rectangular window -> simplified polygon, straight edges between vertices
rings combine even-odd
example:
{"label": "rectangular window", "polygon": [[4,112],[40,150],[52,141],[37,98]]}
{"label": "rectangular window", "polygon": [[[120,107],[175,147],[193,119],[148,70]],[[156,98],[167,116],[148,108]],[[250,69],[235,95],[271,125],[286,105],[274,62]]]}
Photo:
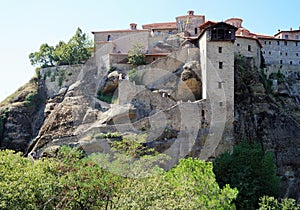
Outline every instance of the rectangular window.
{"label": "rectangular window", "polygon": [[223,105],[223,102],[219,102],[220,107],[224,106]]}
{"label": "rectangular window", "polygon": [[265,46],[267,43],[267,41],[264,41]]}
{"label": "rectangular window", "polygon": [[221,53],[222,53],[222,47],[218,47],[218,52]]}
{"label": "rectangular window", "polygon": [[295,42],[295,46],[298,46],[298,42]]}
{"label": "rectangular window", "polygon": [[218,82],[218,88],[221,89],[222,87],[222,82]]}
{"label": "rectangular window", "polygon": [[285,35],[285,39],[288,39],[290,37],[287,35]]}
{"label": "rectangular window", "polygon": [[280,60],[280,64],[284,63],[282,62],[284,61]]}
{"label": "rectangular window", "polygon": [[287,41],[286,42],[285,40],[284,45],[287,46]]}
{"label": "rectangular window", "polygon": [[290,65],[294,64],[292,63],[294,62],[290,61]]}
{"label": "rectangular window", "polygon": [[248,45],[248,51],[251,51],[251,45]]}
{"label": "rectangular window", "polygon": [[161,35],[161,31],[157,31],[157,35]]}
{"label": "rectangular window", "polygon": [[269,53],[270,56],[272,54],[270,50]]}
{"label": "rectangular window", "polygon": [[295,37],[297,39],[299,39],[299,34],[296,34]]}
{"label": "rectangular window", "polygon": [[299,55],[297,52],[296,54],[297,58]]}
{"label": "rectangular window", "polygon": [[288,56],[288,53],[285,53],[286,56]]}
{"label": "rectangular window", "polygon": [[282,52],[280,52],[280,55],[282,55]]}
{"label": "rectangular window", "polygon": [[277,45],[280,45],[280,43],[281,42],[277,41]]}
{"label": "rectangular window", "polygon": [[223,62],[219,62],[219,69],[223,69]]}
{"label": "rectangular window", "polygon": [[271,43],[273,42],[269,41],[269,45],[273,44]]}

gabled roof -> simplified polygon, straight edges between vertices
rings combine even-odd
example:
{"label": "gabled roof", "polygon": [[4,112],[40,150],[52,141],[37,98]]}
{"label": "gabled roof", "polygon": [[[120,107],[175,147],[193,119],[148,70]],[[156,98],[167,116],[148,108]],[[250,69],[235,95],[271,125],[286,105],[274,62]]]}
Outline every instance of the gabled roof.
{"label": "gabled roof", "polygon": [[164,23],[155,23],[142,25],[142,28],[145,29],[176,29],[176,22],[166,22]]}
{"label": "gabled roof", "polygon": [[202,30],[217,23],[218,22],[212,21],[206,21],[206,22],[200,25],[199,28]]}

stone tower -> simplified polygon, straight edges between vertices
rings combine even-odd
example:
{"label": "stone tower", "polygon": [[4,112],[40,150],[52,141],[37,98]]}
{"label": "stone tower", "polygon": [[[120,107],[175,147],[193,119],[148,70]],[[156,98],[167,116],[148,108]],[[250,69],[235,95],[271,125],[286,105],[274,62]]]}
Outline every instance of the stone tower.
{"label": "stone tower", "polygon": [[221,21],[220,23],[210,24],[202,30],[199,40],[200,57],[202,78],[202,98],[207,100],[207,105],[211,119],[210,132],[205,144],[207,151],[211,151],[211,153],[203,154],[203,159],[218,155],[218,145],[224,147],[232,145],[233,135],[234,107],[234,52],[235,32],[237,28]]}

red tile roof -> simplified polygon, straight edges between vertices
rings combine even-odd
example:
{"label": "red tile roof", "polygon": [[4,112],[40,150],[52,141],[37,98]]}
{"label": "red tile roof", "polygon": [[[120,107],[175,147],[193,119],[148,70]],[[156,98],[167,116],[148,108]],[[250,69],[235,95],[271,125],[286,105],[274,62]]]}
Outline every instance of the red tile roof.
{"label": "red tile roof", "polygon": [[176,29],[176,22],[166,22],[164,23],[155,23],[142,25],[142,28],[145,29]]}

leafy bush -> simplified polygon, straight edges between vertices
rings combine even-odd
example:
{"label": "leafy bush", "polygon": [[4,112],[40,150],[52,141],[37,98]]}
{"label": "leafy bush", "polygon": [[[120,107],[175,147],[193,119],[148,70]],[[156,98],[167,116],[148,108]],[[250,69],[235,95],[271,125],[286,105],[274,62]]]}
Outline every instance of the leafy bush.
{"label": "leafy bush", "polygon": [[264,195],[275,196],[279,195],[279,177],[276,176],[276,169],[275,167],[273,153],[269,152],[265,153],[261,145],[257,143],[250,143],[242,142],[234,147],[232,155],[229,153],[225,153],[216,158],[214,162],[214,171],[218,183],[222,187],[229,183],[231,187],[236,187],[239,192],[236,202],[237,209],[254,209],[258,207],[259,198]]}
{"label": "leafy bush", "polygon": [[276,210],[298,210],[300,209],[300,205],[296,203],[295,199],[287,198],[279,200],[278,200],[273,197],[265,196],[263,196],[260,200],[259,206],[259,210],[271,210],[269,209]]}
{"label": "leafy bush", "polygon": [[127,179],[119,190],[114,198],[114,207],[117,209],[205,209],[230,209],[234,208],[232,201],[237,195],[237,189],[232,189],[227,185],[222,189],[220,189],[215,179],[212,169],[212,164],[203,161],[190,159],[182,159],[177,166],[168,172],[158,171],[150,177],[137,179]]}
{"label": "leafy bush", "polygon": [[134,48],[131,48],[128,52],[128,63],[133,65],[136,66],[142,65],[146,64],[145,58],[144,47],[142,45],[138,44],[137,44],[132,47]]}

